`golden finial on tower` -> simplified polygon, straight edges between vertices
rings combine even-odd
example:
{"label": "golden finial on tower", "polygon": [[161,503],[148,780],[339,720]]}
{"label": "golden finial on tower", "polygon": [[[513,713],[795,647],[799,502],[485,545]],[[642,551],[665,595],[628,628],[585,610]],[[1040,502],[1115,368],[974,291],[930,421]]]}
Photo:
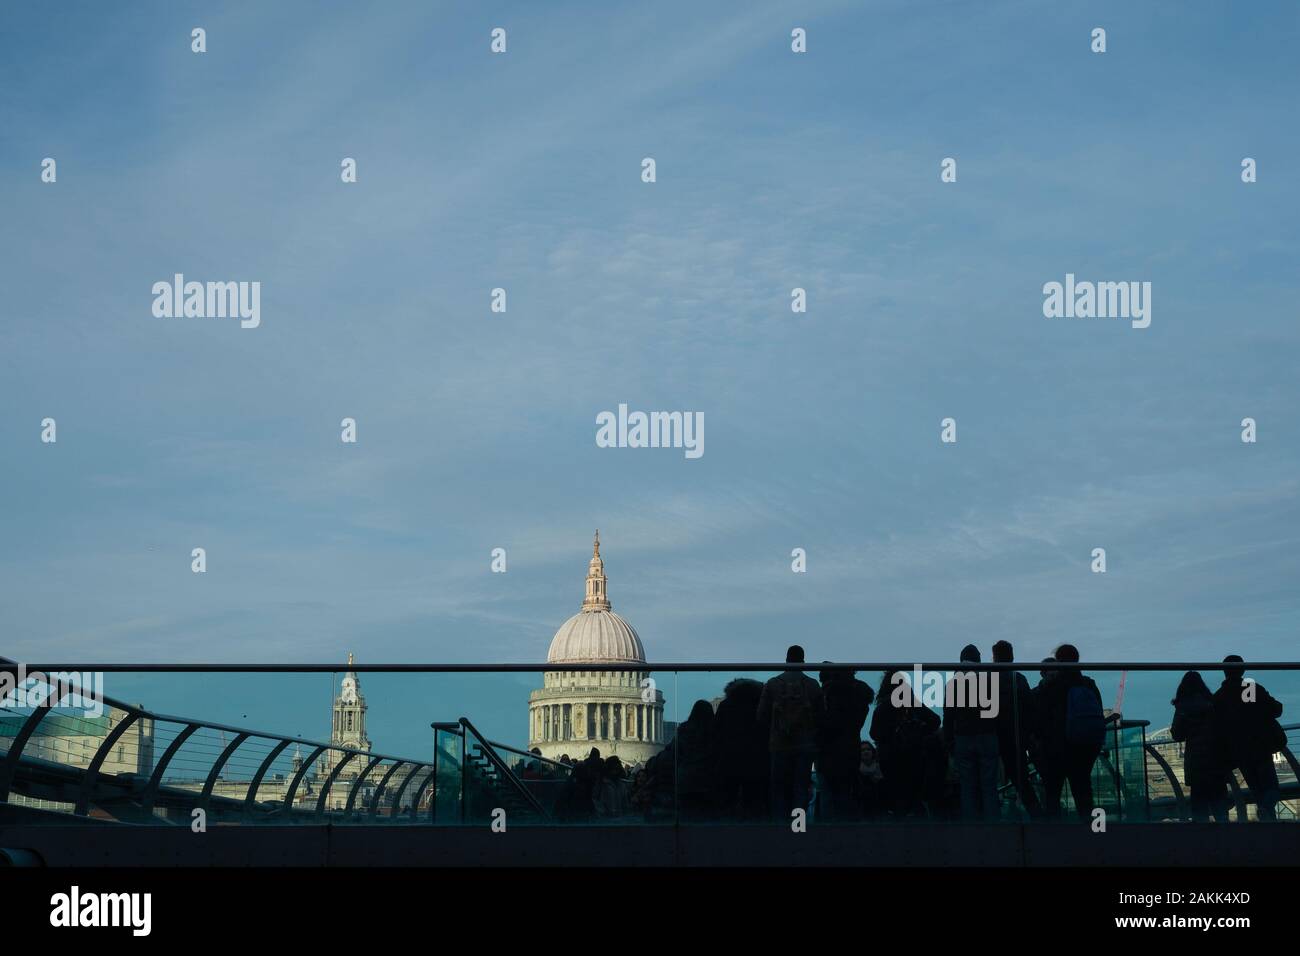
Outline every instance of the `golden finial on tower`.
{"label": "golden finial on tower", "polygon": [[600,552],[600,546],[599,531],[597,528],[595,532],[593,551],[593,555],[598,557]]}
{"label": "golden finial on tower", "polygon": [[354,656],[352,652],[349,652],[348,659],[348,663],[347,661],[349,667],[353,666],[354,662]]}

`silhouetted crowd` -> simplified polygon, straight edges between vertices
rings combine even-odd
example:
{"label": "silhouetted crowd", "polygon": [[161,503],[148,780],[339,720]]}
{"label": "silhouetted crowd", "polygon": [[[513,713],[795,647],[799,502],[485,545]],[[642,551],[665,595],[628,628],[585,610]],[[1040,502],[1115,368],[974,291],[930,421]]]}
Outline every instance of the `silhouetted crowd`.
{"label": "silhouetted crowd", "polygon": [[[816,680],[792,668],[765,682],[740,677],[728,683],[717,706],[699,699],[666,748],[630,776],[617,757],[603,758],[595,747],[584,760],[561,757],[559,769],[538,759],[521,769],[523,779],[558,778],[555,817],[568,821],[628,818],[789,822],[799,809],[829,821],[918,817],[998,821],[1005,807],[1034,819],[1059,819],[1066,782],[1079,819],[1090,820],[1094,807],[1092,773],[1118,715],[1106,716],[1097,684],[1078,669],[1042,669],[1034,687],[1021,671],[956,672],[946,682],[940,713],[925,705],[902,675],[887,671],[877,692],[847,669],[827,669]],[[1198,672],[1187,672],[1177,689],[1171,736],[1184,746],[1184,775],[1193,819],[1227,821],[1229,774],[1239,769],[1254,797],[1259,820],[1273,820],[1280,792],[1273,756],[1286,745],[1281,704],[1256,682],[1245,678],[1239,655],[1227,657],[1222,686],[1212,693]],[[1078,663],[1078,649],[1066,643],[1046,662]],[[1012,663],[1013,645],[1003,640],[992,646],[993,662]],[[961,663],[980,663],[980,649],[970,644],[961,651]],[[788,664],[805,664],[803,648],[792,645],[785,658]],[[961,692],[976,687],[975,677],[983,678],[986,695]],[[870,715],[869,741],[861,739]]]}

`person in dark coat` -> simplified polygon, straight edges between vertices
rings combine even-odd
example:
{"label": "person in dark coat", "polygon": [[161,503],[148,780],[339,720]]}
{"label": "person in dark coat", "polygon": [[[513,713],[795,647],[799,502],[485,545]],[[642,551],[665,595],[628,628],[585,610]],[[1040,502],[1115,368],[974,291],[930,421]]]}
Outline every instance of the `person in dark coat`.
{"label": "person in dark coat", "polygon": [[1284,707],[1257,682],[1244,679],[1244,670],[1240,656],[1231,654],[1223,660],[1225,680],[1213,696],[1216,726],[1224,738],[1229,768],[1239,768],[1255,800],[1258,820],[1271,821],[1276,819],[1276,803],[1280,798],[1279,783],[1272,756],[1285,745],[1285,733],[1278,722]]}
{"label": "person in dark coat", "polygon": [[1183,767],[1192,819],[1203,822],[1211,817],[1219,821],[1226,821],[1229,803],[1227,795],[1227,758],[1225,742],[1218,730],[1214,714],[1214,697],[1199,672],[1189,671],[1182,678],[1172,701],[1175,711],[1170,731],[1172,740],[1183,743]]}
{"label": "person in dark coat", "polygon": [[849,820],[856,815],[855,790],[861,758],[861,733],[874,697],[872,689],[848,670],[827,670],[819,674],[825,702],[816,761],[818,781],[826,800],[818,806],[820,815],[829,820]]}
{"label": "person in dark coat", "polygon": [[720,812],[735,819],[756,820],[767,816],[769,760],[767,730],[758,725],[756,717],[762,685],[758,680],[738,677],[727,684],[712,722],[719,786],[717,806]]}
{"label": "person in dark coat", "polygon": [[[1023,806],[1032,819],[1041,816],[1042,808],[1036,792],[1029,779],[1029,752],[1035,717],[1034,710],[1035,696],[1024,674],[1019,671],[999,671],[997,675],[999,709],[996,722],[1000,759],[1006,779],[1013,784]],[[994,662],[1010,663],[1014,660],[1012,643],[1001,639],[992,648]]]}
{"label": "person in dark coat", "polygon": [[[1039,684],[1036,702],[1038,733],[1042,749],[1040,771],[1043,781],[1048,816],[1057,817],[1061,814],[1061,796],[1064,784],[1068,780],[1077,815],[1085,822],[1090,821],[1093,808],[1092,770],[1105,742],[1105,718],[1099,689],[1093,680],[1077,670],[1060,670]],[[1064,663],[1078,663],[1080,654],[1073,645],[1065,644],[1056,649],[1054,660]]]}
{"label": "person in dark coat", "polygon": [[[999,757],[996,718],[988,715],[980,708],[978,691],[980,671],[957,671],[946,684],[943,726],[945,743],[954,760],[959,777],[961,816],[966,819],[996,822],[1000,816],[997,790]],[[960,653],[962,663],[980,663],[980,652],[975,645],[967,644]]]}
{"label": "person in dark coat", "polygon": [[[756,724],[768,732],[770,807],[773,818],[785,822],[791,821],[796,810],[806,811],[810,803],[811,771],[818,745],[818,731],[823,719],[825,703],[820,684],[798,669],[784,671],[764,684],[756,714]],[[805,651],[800,645],[791,645],[786,652],[786,664],[800,665],[805,662]]]}
{"label": "person in dark coat", "polygon": [[718,789],[713,732],[714,711],[707,700],[696,700],[687,720],[678,728],[674,742],[677,762],[676,774],[678,807],[681,818],[687,820],[703,820],[711,818]]}
{"label": "person in dark coat", "polygon": [[597,748],[592,748],[587,758],[574,764],[572,771],[566,775],[556,802],[555,811],[558,817],[567,822],[589,821],[595,814],[594,791],[603,772],[604,765]]}
{"label": "person in dark coat", "polygon": [[934,771],[943,757],[940,717],[914,698],[912,687],[901,672],[886,671],[876,696],[876,709],[870,724],[870,736],[876,744],[886,799],[890,811],[898,815],[926,815],[924,800],[935,792]]}

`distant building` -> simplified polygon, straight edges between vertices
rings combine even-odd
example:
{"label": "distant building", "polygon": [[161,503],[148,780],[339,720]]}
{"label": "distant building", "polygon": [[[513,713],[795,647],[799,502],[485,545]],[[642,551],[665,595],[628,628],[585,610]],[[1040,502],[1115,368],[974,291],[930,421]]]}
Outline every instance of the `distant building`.
{"label": "distant building", "polygon": [[[73,708],[55,707],[48,711],[23,749],[23,758],[41,760],[81,769],[87,769],[108,736],[127,716],[127,711],[108,707],[101,716],[85,716],[83,711]],[[101,773],[112,776],[124,775],[145,778],[151,772],[154,760],[154,721],[143,717],[131,724],[108,751],[100,768]],[[61,799],[45,799],[11,792],[8,802],[14,805],[71,812],[75,804]],[[28,718],[26,714],[0,715],[0,750],[6,752]]]}

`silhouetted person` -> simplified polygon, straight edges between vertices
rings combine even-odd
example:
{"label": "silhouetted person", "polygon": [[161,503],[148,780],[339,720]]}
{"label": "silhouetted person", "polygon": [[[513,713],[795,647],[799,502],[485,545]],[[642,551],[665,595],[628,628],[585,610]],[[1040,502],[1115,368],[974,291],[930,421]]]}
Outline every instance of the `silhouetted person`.
{"label": "silhouetted person", "polygon": [[902,815],[925,814],[924,802],[943,781],[939,764],[945,761],[940,718],[914,698],[913,690],[900,672],[886,671],[876,696],[876,709],[871,721],[870,735],[877,747],[887,803],[892,812]]}
{"label": "silhouetted person", "polygon": [[[1244,680],[1244,668],[1239,666],[1224,666],[1225,679],[1214,695],[1214,709],[1217,726],[1225,739],[1229,768],[1239,768],[1255,800],[1258,819],[1268,821],[1276,820],[1275,804],[1280,798],[1279,783],[1272,756],[1286,744],[1285,733],[1278,722],[1284,707],[1257,682]],[[1223,660],[1226,665],[1240,665],[1243,659],[1237,655],[1230,655]]]}
{"label": "silhouetted person", "polygon": [[[1100,692],[1094,681],[1077,670],[1061,670],[1044,677],[1038,688],[1038,716],[1042,748],[1040,771],[1043,781],[1048,815],[1059,817],[1061,810],[1061,795],[1064,783],[1068,780],[1078,816],[1083,820],[1089,820],[1094,806],[1091,773],[1105,740],[1105,718]],[[1064,663],[1077,663],[1080,655],[1074,645],[1062,644],[1055,652],[1055,660]]]}
{"label": "silhouetted person", "polygon": [[[1029,780],[1028,768],[1032,729],[1035,725],[1034,709],[1035,697],[1026,677],[1020,672],[1001,671],[996,674],[999,707],[996,723],[1000,759],[1006,779],[1013,784],[1023,806],[1032,818],[1041,816],[1042,810],[1037,794]],[[1000,640],[992,648],[994,662],[1009,663],[1014,660],[1011,642]]]}
{"label": "silhouetted person", "polygon": [[[943,727],[945,741],[953,756],[959,779],[962,817],[969,820],[997,821],[999,814],[997,790],[999,754],[995,717],[985,716],[980,707],[978,692],[978,671],[957,671],[949,680],[945,688]],[[963,663],[980,663],[980,652],[976,646],[968,643],[959,654]]]}
{"label": "silhouetted person", "polygon": [[883,801],[883,773],[880,766],[877,749],[870,741],[862,741],[860,745],[860,755],[856,793],[860,817],[867,819],[875,818],[884,808]]}
{"label": "silhouetted person", "polygon": [[855,816],[855,789],[861,756],[861,733],[875,694],[868,685],[855,677],[855,672],[844,670],[827,670],[820,675],[825,707],[820,735],[820,744],[816,760],[819,784],[827,798],[824,805],[819,804],[819,813],[829,819],[848,820]]}
{"label": "silhouetted person", "polygon": [[1183,769],[1192,819],[1203,822],[1211,816],[1220,821],[1226,821],[1228,808],[1227,787],[1228,760],[1224,736],[1220,733],[1214,711],[1214,697],[1200,674],[1190,670],[1182,678],[1172,701],[1175,711],[1170,733],[1173,740],[1183,743]]}
{"label": "silhouetted person", "polygon": [[[793,809],[808,806],[812,763],[817,749],[817,732],[824,710],[824,697],[818,683],[798,670],[790,670],[768,680],[761,693],[756,718],[758,726],[769,731],[771,813],[778,819],[789,823]],[[803,664],[805,659],[803,648],[795,644],[787,650],[786,663]]]}
{"label": "silhouetted person", "polygon": [[576,773],[580,781],[584,809],[589,809],[588,816],[594,815],[595,811],[594,803],[596,790],[604,773],[604,760],[598,748],[592,747],[587,757],[579,763]]}
{"label": "silhouetted person", "polygon": [[675,787],[674,766],[675,754],[671,742],[664,750],[649,759],[636,777],[630,797],[630,803],[633,809],[641,813],[647,823],[672,817],[675,811]]}
{"label": "silhouetted person", "polygon": [[769,797],[770,756],[768,748],[769,728],[758,726],[757,711],[763,687],[759,681],[746,678],[736,678],[727,684],[713,719],[713,737],[718,770],[719,792],[718,807],[722,812],[744,819],[756,819],[765,815]]}
{"label": "silhouetted person", "polygon": [[677,730],[674,742],[677,764],[676,772],[679,813],[683,820],[705,820],[712,814],[717,787],[717,773],[712,728],[714,713],[709,701],[696,700],[687,720]]}
{"label": "silhouetted person", "polygon": [[629,787],[623,765],[617,756],[611,756],[604,761],[601,776],[597,783],[594,794],[594,804],[596,815],[603,818],[618,818],[624,816],[628,810]]}
{"label": "silhouetted person", "polygon": [[556,813],[559,818],[566,821],[586,821],[591,819],[595,812],[594,795],[596,787],[603,770],[603,762],[600,758],[598,749],[592,748],[587,758],[574,764],[571,771],[566,775],[556,800]]}
{"label": "silhouetted person", "polygon": [[[1029,744],[1028,748],[1032,765],[1037,771],[1041,781],[1043,768],[1047,761],[1043,732],[1045,722],[1043,716],[1044,701],[1047,686],[1057,673],[1055,671],[1040,669],[1038,681],[1032,689],[1033,703],[1031,709],[1033,720],[1029,727]],[[1056,662],[1052,655],[1042,659],[1042,663]]]}

